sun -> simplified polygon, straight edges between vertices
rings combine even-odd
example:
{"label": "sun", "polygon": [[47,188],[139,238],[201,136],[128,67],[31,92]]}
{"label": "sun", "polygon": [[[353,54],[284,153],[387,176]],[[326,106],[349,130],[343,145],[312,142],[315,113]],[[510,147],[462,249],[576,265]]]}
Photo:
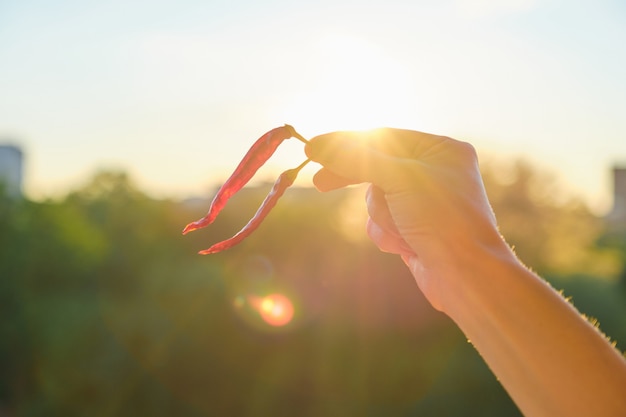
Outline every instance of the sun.
{"label": "sun", "polygon": [[377,127],[388,126],[400,127],[413,125],[418,114],[416,107],[416,97],[412,96],[413,88],[410,75],[404,66],[385,51],[362,39],[346,35],[329,35],[320,39],[311,53],[315,55],[315,67],[311,85],[299,92],[290,105],[288,120],[298,121],[298,125],[314,131],[347,130],[365,130]]}

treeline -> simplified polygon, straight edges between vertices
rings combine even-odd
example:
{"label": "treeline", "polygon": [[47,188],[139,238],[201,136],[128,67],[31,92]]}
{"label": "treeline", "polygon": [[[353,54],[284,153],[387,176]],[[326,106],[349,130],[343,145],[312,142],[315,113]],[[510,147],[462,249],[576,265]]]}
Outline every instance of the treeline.
{"label": "treeline", "polygon": [[[212,226],[182,237],[182,226],[204,214],[209,202],[155,200],[141,192],[123,172],[99,172],[81,188],[58,200],[40,202],[0,198],[0,415],[17,416],[331,416],[485,416],[520,415],[512,402],[468,342],[446,317],[433,310],[423,298],[399,258],[381,253],[365,238],[363,190],[359,188],[322,194],[307,188],[291,188],[254,236],[225,253],[200,257],[196,252],[230,235],[248,221],[270,186],[251,187],[235,197]],[[623,276],[626,242],[619,234],[607,241],[603,224],[579,202],[557,195],[533,167],[520,163],[502,181],[495,171],[485,171],[489,193],[503,231],[523,259],[565,291],[584,313],[599,320],[601,328],[623,349],[626,342],[626,293]],[[270,294],[282,294],[293,303],[294,317],[286,326],[274,327],[262,320],[258,300]]]}

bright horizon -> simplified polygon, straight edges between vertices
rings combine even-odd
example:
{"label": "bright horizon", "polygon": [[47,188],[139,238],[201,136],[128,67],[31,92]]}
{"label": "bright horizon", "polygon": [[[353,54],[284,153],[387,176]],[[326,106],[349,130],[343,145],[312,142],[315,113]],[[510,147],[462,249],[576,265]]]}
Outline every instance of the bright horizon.
{"label": "bright horizon", "polygon": [[[0,3],[0,142],[12,138],[26,153],[25,192],[33,198],[57,195],[79,186],[99,168],[118,168],[127,171],[147,193],[169,197],[202,196],[229,175],[250,144],[267,130],[288,122],[306,137],[337,130],[393,126],[441,134],[474,143],[482,157],[520,155],[557,174],[565,185],[580,195],[599,213],[611,208],[610,166],[626,162],[626,77],[626,7],[621,1],[507,0],[390,1],[374,0],[358,5],[347,0],[319,1],[315,3],[228,1],[88,2],[75,3],[64,0],[48,4],[30,0]],[[305,156],[296,140],[280,151],[259,178],[269,180],[276,172],[298,165]]]}

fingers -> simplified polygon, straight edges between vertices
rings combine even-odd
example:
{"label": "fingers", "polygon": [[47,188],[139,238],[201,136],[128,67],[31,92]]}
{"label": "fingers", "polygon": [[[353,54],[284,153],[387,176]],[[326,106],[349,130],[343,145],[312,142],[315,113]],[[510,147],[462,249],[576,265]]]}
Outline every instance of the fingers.
{"label": "fingers", "polygon": [[[367,136],[358,133],[346,132],[339,132],[324,135],[313,138],[305,148],[305,152],[309,158],[321,164],[336,175],[335,180],[339,177],[346,179],[350,183],[357,183],[368,182],[376,184],[385,190],[392,188],[395,182],[396,172],[402,164],[401,160],[380,151],[368,144]],[[322,185],[324,179],[330,179],[324,172],[318,180]],[[338,181],[329,181],[329,182],[337,185]]]}
{"label": "fingers", "polygon": [[[367,223],[366,228],[368,235],[373,242],[384,252],[399,254],[405,257],[414,256],[416,255],[400,234],[394,222],[385,199],[384,192],[379,188],[371,184],[366,194],[366,199],[368,210],[370,217]],[[327,169],[323,168],[314,176],[314,185],[321,191],[328,191],[352,184],[354,182],[339,176]]]}
{"label": "fingers", "polygon": [[319,191],[324,192],[330,191],[350,185],[358,183],[354,181],[340,176],[336,174],[332,171],[326,168],[322,168],[313,176],[313,184]]}
{"label": "fingers", "polygon": [[389,156],[400,158],[419,159],[428,155],[430,151],[447,142],[459,142],[451,138],[411,130],[388,128],[380,128],[367,131],[342,131],[321,135],[311,139],[305,150],[308,155],[324,159],[352,146],[360,144]]}
{"label": "fingers", "polygon": [[382,153],[399,158],[405,158],[417,160],[422,159],[428,156],[431,150],[436,149],[443,143],[456,141],[446,137],[410,130],[388,128],[380,128],[365,132],[360,135],[368,144],[372,148]]}
{"label": "fingers", "polygon": [[367,192],[366,197],[367,206],[370,219],[368,220],[367,229],[368,234],[380,249],[386,252],[396,253],[402,255],[415,255],[412,249],[405,241],[399,231],[393,219],[386,201],[384,192],[376,186],[370,185]]}
{"label": "fingers", "polygon": [[[379,188],[371,184],[366,193],[366,199],[368,210],[370,216],[366,228],[368,235],[381,251],[391,253],[399,254],[405,257],[414,256],[416,255],[400,234],[394,222],[385,199],[384,192]],[[314,184],[319,191],[328,191],[346,186],[355,183],[345,178],[338,176],[328,169],[322,168],[314,177]]]}
{"label": "fingers", "polygon": [[389,234],[397,237],[401,237],[393,219],[386,201],[384,192],[378,187],[370,184],[366,193],[366,202],[369,216],[373,221]]}
{"label": "fingers", "polygon": [[393,235],[389,233],[377,224],[370,218],[367,223],[366,229],[369,237],[377,246],[380,250],[384,252],[398,254],[405,257],[416,256],[415,254],[402,238]]}
{"label": "fingers", "polygon": [[[404,182],[420,178],[420,166],[430,161],[440,163],[435,156],[441,153],[442,148],[459,147],[461,143],[450,138],[409,130],[385,128],[361,132],[349,131],[324,134],[311,139],[305,148],[308,157],[322,165],[334,173],[336,177],[332,177],[326,173],[321,173],[318,179],[319,186],[333,189],[349,184],[364,182],[374,183],[386,192],[391,192]],[[339,181],[337,177],[341,177],[347,181]]]}

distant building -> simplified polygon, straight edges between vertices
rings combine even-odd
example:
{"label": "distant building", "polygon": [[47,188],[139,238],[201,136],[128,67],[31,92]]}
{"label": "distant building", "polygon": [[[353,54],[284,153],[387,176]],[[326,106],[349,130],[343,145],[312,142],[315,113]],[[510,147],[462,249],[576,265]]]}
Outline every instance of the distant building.
{"label": "distant building", "polygon": [[614,192],[613,201],[613,209],[608,215],[606,219],[612,229],[626,230],[626,167],[613,167],[613,188]]}
{"label": "distant building", "polygon": [[23,153],[19,147],[12,145],[0,145],[0,188],[3,189],[6,194],[12,197],[21,197],[22,193],[23,171]]}

